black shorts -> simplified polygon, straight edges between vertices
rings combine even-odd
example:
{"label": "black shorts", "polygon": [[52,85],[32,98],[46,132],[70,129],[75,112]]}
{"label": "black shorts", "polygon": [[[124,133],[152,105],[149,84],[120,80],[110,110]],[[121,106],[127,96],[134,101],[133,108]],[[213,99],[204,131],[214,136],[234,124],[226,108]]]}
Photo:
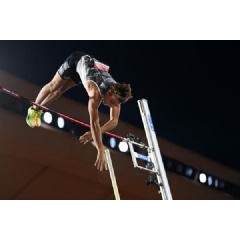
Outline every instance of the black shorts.
{"label": "black shorts", "polygon": [[75,52],[70,55],[61,66],[58,71],[58,73],[62,79],[67,80],[71,79],[72,80],[77,84],[81,84],[81,80],[79,75],[76,70],[77,63],[78,63],[82,56],[87,55],[86,53],[78,51],[79,52]]}

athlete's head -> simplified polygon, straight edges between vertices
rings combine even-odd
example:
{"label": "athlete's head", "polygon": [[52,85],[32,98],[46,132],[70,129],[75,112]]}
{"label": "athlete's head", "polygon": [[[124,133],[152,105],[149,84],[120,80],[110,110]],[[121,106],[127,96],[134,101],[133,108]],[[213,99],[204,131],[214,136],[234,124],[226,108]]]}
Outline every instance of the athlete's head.
{"label": "athlete's head", "polygon": [[104,104],[109,106],[110,107],[118,105],[126,102],[131,98],[132,98],[130,84],[120,83],[116,83],[112,84],[106,93],[103,99],[103,102]]}
{"label": "athlete's head", "polygon": [[120,103],[124,103],[130,99],[131,97],[132,99],[131,90],[130,84],[120,83],[115,83],[111,85],[109,89],[110,90],[112,95],[116,96],[118,100]]}

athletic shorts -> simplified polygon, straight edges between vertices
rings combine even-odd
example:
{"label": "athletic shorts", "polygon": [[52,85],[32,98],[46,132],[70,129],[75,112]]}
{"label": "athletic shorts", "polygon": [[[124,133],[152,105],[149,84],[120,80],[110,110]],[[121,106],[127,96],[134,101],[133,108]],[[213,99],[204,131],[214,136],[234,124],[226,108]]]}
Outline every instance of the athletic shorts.
{"label": "athletic shorts", "polygon": [[62,79],[67,80],[71,79],[72,80],[77,84],[81,84],[81,79],[79,74],[77,73],[76,68],[77,64],[82,57],[83,56],[87,55],[86,53],[82,52],[74,52],[67,58],[61,66],[58,71],[58,73],[61,77]]}
{"label": "athletic shorts", "polygon": [[86,81],[91,80],[97,83],[97,85],[98,85],[107,78],[112,78],[110,74],[108,73],[109,67],[109,66],[100,62],[94,58],[90,55],[83,52],[74,52],[69,56],[61,66],[58,71],[58,72],[62,79],[67,80],[71,79],[77,84],[81,84],[81,83],[85,86]]}

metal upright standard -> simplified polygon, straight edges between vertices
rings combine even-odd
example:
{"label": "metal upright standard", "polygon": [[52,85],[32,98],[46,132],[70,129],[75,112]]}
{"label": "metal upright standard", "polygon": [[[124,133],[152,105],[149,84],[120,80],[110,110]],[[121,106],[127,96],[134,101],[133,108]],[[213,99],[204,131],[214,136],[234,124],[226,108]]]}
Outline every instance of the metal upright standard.
{"label": "metal upright standard", "polygon": [[[158,143],[151,116],[147,101],[146,99],[138,100],[138,104],[140,111],[145,131],[149,147],[143,143],[138,141],[135,136],[129,134],[127,140],[132,157],[134,167],[143,170],[149,171],[149,176],[147,184],[154,184],[157,188],[162,197],[163,200],[172,200],[172,197],[165,170],[162,159]],[[148,156],[143,155],[135,152],[133,144],[141,148],[147,148]],[[144,160],[148,162],[146,167],[138,166],[137,158]],[[154,180],[154,176],[156,179],[158,180]]]}

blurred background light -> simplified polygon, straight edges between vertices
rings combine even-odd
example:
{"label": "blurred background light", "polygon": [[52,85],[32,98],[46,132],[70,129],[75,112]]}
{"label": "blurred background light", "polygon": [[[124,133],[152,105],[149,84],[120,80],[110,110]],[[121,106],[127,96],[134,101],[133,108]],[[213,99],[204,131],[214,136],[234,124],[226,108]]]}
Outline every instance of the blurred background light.
{"label": "blurred background light", "polygon": [[43,116],[44,123],[45,121],[48,125],[49,124],[52,122],[52,114],[49,112],[45,112]]}
{"label": "blurred background light", "polygon": [[58,117],[57,121],[58,127],[62,129],[63,127],[64,129],[65,122],[63,118],[62,117]]}
{"label": "blurred background light", "polygon": [[115,138],[113,137],[111,137],[109,141],[110,145],[111,148],[115,148],[117,144],[117,142]]}
{"label": "blurred background light", "polygon": [[207,180],[206,174],[202,173],[200,173],[199,176],[199,180],[201,183],[205,183]]}
{"label": "blurred background light", "polygon": [[123,141],[121,141],[118,146],[120,151],[123,152],[127,152],[128,150],[128,146],[127,142]]}

